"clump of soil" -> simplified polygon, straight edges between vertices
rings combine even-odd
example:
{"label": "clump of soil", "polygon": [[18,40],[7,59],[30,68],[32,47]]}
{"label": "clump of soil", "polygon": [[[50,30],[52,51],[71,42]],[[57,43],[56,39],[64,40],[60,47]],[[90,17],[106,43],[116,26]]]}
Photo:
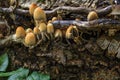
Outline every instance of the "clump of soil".
{"label": "clump of soil", "polygon": [[94,80],[98,80],[100,79],[105,80],[109,79],[110,80],[116,80],[120,79],[120,72],[119,67],[120,69],[119,60],[115,59],[111,59],[105,56],[104,57],[104,53],[101,55],[93,55],[87,50],[80,51],[80,47],[79,47],[74,44],[73,43],[72,47],[69,45],[61,43],[54,43],[51,45],[48,43],[42,43],[44,44],[40,45],[33,49],[26,48],[24,45],[20,44],[14,44],[8,48],[10,52],[9,53],[10,63],[9,70],[14,70],[20,67],[29,68],[32,72],[32,70],[39,71],[41,72],[50,74],[51,78],[51,80],[81,80],[79,79],[86,80],[90,79]]}

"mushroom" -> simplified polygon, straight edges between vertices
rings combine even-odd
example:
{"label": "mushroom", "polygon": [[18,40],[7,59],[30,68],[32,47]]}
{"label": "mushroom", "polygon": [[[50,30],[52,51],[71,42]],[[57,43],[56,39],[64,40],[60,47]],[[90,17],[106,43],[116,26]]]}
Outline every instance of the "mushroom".
{"label": "mushroom", "polygon": [[52,23],[52,20],[48,20],[48,23]]}
{"label": "mushroom", "polygon": [[70,41],[74,41],[76,44],[75,40],[76,42],[77,37],[79,37],[79,33],[77,27],[76,26],[70,25],[67,29],[65,34],[66,40],[68,43],[69,44],[71,44]]}
{"label": "mushroom", "polygon": [[88,22],[89,21],[93,20],[98,19],[98,15],[95,11],[91,11],[91,13],[90,11],[87,17]]}
{"label": "mushroom", "polygon": [[52,20],[53,23],[55,21],[58,20],[57,17],[53,17]]}
{"label": "mushroom", "polygon": [[20,27],[17,27],[16,32],[13,36],[13,38],[15,41],[19,40],[17,41],[21,40],[20,41],[24,39],[22,38],[25,38],[26,33],[23,27],[22,26],[18,26]]}
{"label": "mushroom", "polygon": [[60,29],[56,29],[55,31],[54,38],[55,36],[55,41],[60,41],[58,40],[62,41],[62,37],[63,37],[62,31]]}
{"label": "mushroom", "polygon": [[54,27],[52,23],[48,23],[47,26],[47,32],[50,36],[51,39],[53,39],[54,29]]}
{"label": "mushroom", "polygon": [[39,23],[44,22],[46,22],[46,13],[43,11],[45,10],[43,10],[39,7],[37,7],[34,11],[33,16],[37,27],[39,27]]}
{"label": "mushroom", "polygon": [[33,16],[34,10],[38,7],[37,4],[33,3],[29,6],[29,12],[31,16]]}
{"label": "mushroom", "polygon": [[31,33],[28,33],[25,37],[24,45],[27,47],[31,47],[35,45],[36,43],[36,38],[34,33],[30,32]]}
{"label": "mushroom", "polygon": [[27,28],[26,30],[26,34],[34,31],[30,28]]}
{"label": "mushroom", "polygon": [[39,39],[40,31],[38,27],[34,27],[33,32],[36,36],[39,41]]}
{"label": "mushroom", "polygon": [[42,39],[42,40],[46,41],[46,38],[49,39],[49,36],[47,34],[47,25],[43,22],[39,24],[39,28]]}

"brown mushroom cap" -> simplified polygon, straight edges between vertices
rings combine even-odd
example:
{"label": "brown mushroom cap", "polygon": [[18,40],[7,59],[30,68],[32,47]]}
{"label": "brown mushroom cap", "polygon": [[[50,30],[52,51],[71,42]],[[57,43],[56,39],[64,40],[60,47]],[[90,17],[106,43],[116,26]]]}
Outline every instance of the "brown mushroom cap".
{"label": "brown mushroom cap", "polygon": [[68,39],[79,36],[79,32],[76,26],[70,25],[67,29],[65,35],[67,39]]}
{"label": "brown mushroom cap", "polygon": [[37,7],[34,11],[33,16],[35,20],[39,20],[40,21],[41,20],[46,22],[46,13],[43,11],[45,10],[43,10],[39,7]]}
{"label": "brown mushroom cap", "polygon": [[40,31],[38,27],[34,27],[33,31],[35,35],[40,34]]}
{"label": "brown mushroom cap", "polygon": [[37,4],[33,3],[29,6],[29,11],[30,15],[33,15],[35,9],[38,7]]}
{"label": "brown mushroom cap", "polygon": [[53,23],[55,21],[58,20],[57,17],[53,17],[52,20]]}
{"label": "brown mushroom cap", "polygon": [[67,29],[65,35],[67,39],[71,38],[72,37],[72,33],[73,27],[71,24]]}
{"label": "brown mushroom cap", "polygon": [[94,20],[98,18],[98,14],[94,11],[93,11],[89,12],[89,13],[87,17],[88,22],[89,21]]}
{"label": "brown mushroom cap", "polygon": [[24,38],[26,34],[26,33],[23,27],[22,26],[18,26],[20,27],[17,27],[15,35],[16,35],[16,38]]}
{"label": "brown mushroom cap", "polygon": [[40,32],[46,32],[47,30],[47,25],[46,24],[42,22],[42,23],[39,24],[39,28]]}
{"label": "brown mushroom cap", "polygon": [[29,33],[34,31],[30,28],[27,28],[26,31],[26,33]]}
{"label": "brown mushroom cap", "polygon": [[47,26],[47,33],[54,33],[54,27],[52,23],[48,23]]}
{"label": "brown mushroom cap", "polygon": [[35,37],[34,33],[31,32],[27,34],[25,38],[25,44],[30,46],[35,45],[36,41],[36,37]]}
{"label": "brown mushroom cap", "polygon": [[48,23],[52,23],[52,20],[49,20]]}
{"label": "brown mushroom cap", "polygon": [[55,36],[54,34],[55,38],[60,37],[62,37],[62,31],[59,29],[58,28],[55,32]]}

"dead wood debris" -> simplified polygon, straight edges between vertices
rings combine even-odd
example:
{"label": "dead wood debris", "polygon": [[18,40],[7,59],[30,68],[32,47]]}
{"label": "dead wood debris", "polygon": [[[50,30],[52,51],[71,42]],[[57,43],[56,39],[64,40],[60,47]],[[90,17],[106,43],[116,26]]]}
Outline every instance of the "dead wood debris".
{"label": "dead wood debris", "polygon": [[[64,6],[60,6],[62,7],[58,7],[50,11],[45,10],[45,11],[47,15],[47,17],[56,16],[57,15],[57,11],[60,10],[66,11],[74,13],[74,12],[77,13],[81,14],[82,13],[88,14],[90,11],[94,10],[94,9],[83,7],[76,7]],[[27,11],[29,10],[17,9],[13,10],[13,9],[9,7],[10,8],[4,8],[0,7],[0,13],[10,13],[14,11],[15,14],[22,15],[29,15],[30,16],[29,12]],[[104,16],[108,14],[112,11],[112,6],[107,6],[107,7],[99,10],[95,10],[98,14],[100,16]]]}
{"label": "dead wood debris", "polygon": [[[72,25],[70,24],[76,25],[78,29],[82,32],[86,32],[86,30],[93,30],[93,31],[97,29],[98,30],[102,29],[107,30],[105,29],[113,28],[120,29],[120,22],[116,20],[106,19],[97,19],[99,20],[89,21],[73,21],[75,20],[68,21],[70,20],[66,21],[68,20],[54,21],[53,23],[54,27],[59,28],[63,27],[67,25]],[[9,41],[13,41],[11,36],[13,35],[10,35],[10,36],[4,39],[0,40],[0,45],[2,45]],[[9,45],[8,43],[7,45]],[[60,25],[62,26],[59,26]]]}
{"label": "dead wood debris", "polygon": [[88,29],[89,30],[102,29],[106,29],[113,28],[120,29],[120,21],[109,19],[96,19],[98,20],[88,21],[82,21],[68,20],[64,20],[54,21],[53,24],[54,26],[59,28],[62,27],[67,26],[72,24],[77,26],[77,28],[83,31]]}

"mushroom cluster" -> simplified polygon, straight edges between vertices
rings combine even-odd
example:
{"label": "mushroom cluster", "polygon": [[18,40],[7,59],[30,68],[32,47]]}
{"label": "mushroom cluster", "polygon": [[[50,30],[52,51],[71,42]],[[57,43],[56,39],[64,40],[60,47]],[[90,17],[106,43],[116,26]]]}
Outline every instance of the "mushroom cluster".
{"label": "mushroom cluster", "polygon": [[[16,40],[20,39],[26,47],[32,47],[36,46],[37,42],[44,42],[49,40],[50,41],[63,41],[63,37],[68,44],[72,44],[74,42],[75,44],[79,44],[77,43],[80,42],[81,39],[78,38],[80,38],[79,35],[79,31],[77,27],[77,26],[70,24],[72,25],[70,25],[66,27],[68,28],[63,30],[63,29],[59,27],[57,28],[53,27],[55,26],[51,23],[57,20],[59,20],[58,15],[57,17],[53,17],[50,21],[49,19],[47,23],[47,20],[46,15],[44,10],[42,9],[34,3],[32,3],[29,8],[29,13],[33,18],[35,22],[35,27],[33,29],[29,28],[26,29],[26,30],[21,26],[17,27],[16,32],[14,36],[15,41]],[[90,11],[87,17],[88,22],[89,21],[97,19],[98,17],[97,13],[95,11],[91,11],[91,13]]]}

